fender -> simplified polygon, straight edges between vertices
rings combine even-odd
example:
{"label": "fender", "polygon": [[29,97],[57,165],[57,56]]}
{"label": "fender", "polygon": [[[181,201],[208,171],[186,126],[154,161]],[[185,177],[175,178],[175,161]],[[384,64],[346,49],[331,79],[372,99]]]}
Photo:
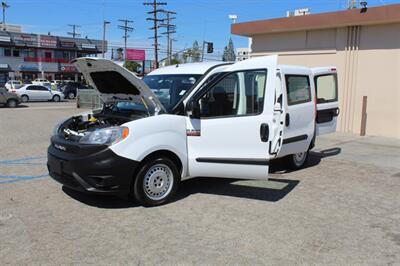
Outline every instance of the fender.
{"label": "fender", "polygon": [[145,118],[129,122],[122,125],[129,128],[129,136],[122,141],[110,147],[111,150],[122,157],[141,162],[147,155],[159,150],[167,150],[173,152],[181,160],[182,168],[182,179],[186,178],[188,171],[187,160],[187,148],[186,125],[185,116],[164,114]]}

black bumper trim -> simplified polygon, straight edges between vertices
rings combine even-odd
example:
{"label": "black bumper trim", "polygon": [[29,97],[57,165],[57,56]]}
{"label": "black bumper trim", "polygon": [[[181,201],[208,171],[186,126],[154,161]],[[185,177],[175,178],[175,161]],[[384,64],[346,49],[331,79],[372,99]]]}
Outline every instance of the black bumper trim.
{"label": "black bumper trim", "polygon": [[64,185],[74,190],[88,192],[106,194],[125,195],[129,194],[134,174],[139,162],[116,155],[110,148],[99,147],[99,151],[91,147],[92,154],[88,155],[88,150],[81,151],[82,145],[77,144],[73,153],[66,152],[55,148],[54,140],[48,149],[48,160],[47,164],[50,176],[55,180]]}
{"label": "black bumper trim", "polygon": [[298,135],[300,136],[290,137],[292,138],[283,139],[283,144],[287,144],[300,141],[307,140],[308,138],[308,136],[306,135]]}

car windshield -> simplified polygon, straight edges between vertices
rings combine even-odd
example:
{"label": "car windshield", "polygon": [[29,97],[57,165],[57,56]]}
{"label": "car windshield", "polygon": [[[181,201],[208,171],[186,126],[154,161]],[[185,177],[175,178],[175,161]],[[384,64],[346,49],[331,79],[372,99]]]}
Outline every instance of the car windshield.
{"label": "car windshield", "polygon": [[202,75],[191,75],[186,74],[182,75],[149,75],[143,78],[143,80],[149,87],[157,97],[167,110],[170,110],[192,87],[196,82]]}

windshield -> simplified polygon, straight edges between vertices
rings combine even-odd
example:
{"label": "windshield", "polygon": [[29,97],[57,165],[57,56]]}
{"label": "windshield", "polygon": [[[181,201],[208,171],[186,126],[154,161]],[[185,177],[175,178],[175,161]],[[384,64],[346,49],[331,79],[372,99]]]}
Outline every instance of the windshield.
{"label": "windshield", "polygon": [[166,109],[169,110],[184,96],[187,91],[189,91],[196,82],[202,75],[196,74],[192,75],[185,74],[181,75],[149,75],[144,77],[143,80],[146,83]]}

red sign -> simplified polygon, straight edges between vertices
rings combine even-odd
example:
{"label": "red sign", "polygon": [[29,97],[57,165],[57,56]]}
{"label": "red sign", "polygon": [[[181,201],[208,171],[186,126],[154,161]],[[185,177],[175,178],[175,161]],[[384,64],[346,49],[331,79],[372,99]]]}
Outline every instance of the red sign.
{"label": "red sign", "polygon": [[145,59],[145,50],[130,49],[126,49],[126,60],[139,61],[144,61]]}
{"label": "red sign", "polygon": [[77,70],[75,66],[61,66],[60,69],[62,72],[77,72]]}
{"label": "red sign", "polygon": [[41,35],[40,38],[40,46],[43,47],[56,47],[57,45],[57,39],[54,37],[49,36],[45,36]]}

